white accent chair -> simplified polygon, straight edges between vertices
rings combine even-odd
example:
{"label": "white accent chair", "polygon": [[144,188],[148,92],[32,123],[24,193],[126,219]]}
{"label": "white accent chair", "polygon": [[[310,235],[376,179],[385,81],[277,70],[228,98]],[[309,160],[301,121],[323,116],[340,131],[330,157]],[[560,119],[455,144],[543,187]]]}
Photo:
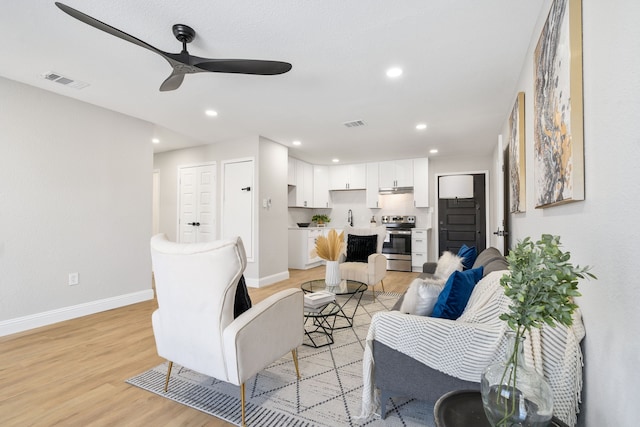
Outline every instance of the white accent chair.
{"label": "white accent chair", "polygon": [[240,237],[206,243],[186,244],[169,242],[164,234],[158,234],[151,239],[151,253],[159,308],[152,315],[152,323],[158,354],[170,361],[165,386],[167,391],[172,366],[174,362],[188,369],[240,386],[242,419],[245,426],[245,382],[257,373],[288,352],[292,353],[298,378],[299,374],[296,348],[301,345],[304,333],[303,318],[303,292],[299,289],[288,289],[277,293],[256,304],[234,319],[234,305],[237,286],[246,266],[245,251]]}
{"label": "white accent chair", "polygon": [[[347,248],[348,238],[348,234],[362,236],[377,235],[377,241],[376,252],[370,255],[367,262],[341,262],[339,267],[342,280],[343,279],[358,281],[366,284],[371,288],[375,300],[375,291],[373,287],[379,283],[384,293],[384,286],[383,279],[385,278],[387,270],[387,259],[382,253],[383,244],[386,237],[387,231],[385,226],[380,226],[373,228],[355,228],[347,225],[344,229],[345,249]],[[342,261],[347,258],[343,255]]]}

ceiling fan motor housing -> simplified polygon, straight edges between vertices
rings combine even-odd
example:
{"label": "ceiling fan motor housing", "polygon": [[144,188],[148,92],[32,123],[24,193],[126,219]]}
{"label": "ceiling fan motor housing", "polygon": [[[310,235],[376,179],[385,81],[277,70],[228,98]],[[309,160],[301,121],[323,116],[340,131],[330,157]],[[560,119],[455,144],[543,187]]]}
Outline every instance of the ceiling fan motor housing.
{"label": "ceiling fan motor housing", "polygon": [[182,43],[189,43],[195,38],[196,32],[190,27],[186,25],[182,24],[175,24],[172,28],[175,38]]}

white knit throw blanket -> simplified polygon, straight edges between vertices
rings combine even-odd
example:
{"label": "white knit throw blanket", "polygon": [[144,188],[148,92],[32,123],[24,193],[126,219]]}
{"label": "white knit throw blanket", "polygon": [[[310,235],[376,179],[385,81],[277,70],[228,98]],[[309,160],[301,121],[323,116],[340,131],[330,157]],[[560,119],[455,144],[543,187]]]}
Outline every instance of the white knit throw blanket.
{"label": "white knit throw blanket", "polygon": [[[457,321],[403,314],[396,311],[377,313],[372,319],[363,356],[363,390],[361,420],[370,418],[379,407],[379,399],[374,380],[374,363],[372,351],[373,339],[432,368],[460,379],[479,383],[482,371],[492,362],[505,360],[506,346],[505,332],[507,323],[499,319],[500,314],[508,310],[510,299],[504,295],[503,289],[499,282],[501,277],[509,271],[492,272],[477,284],[462,316]],[[562,326],[553,328],[545,326],[540,330],[535,330],[525,341],[524,353],[527,364],[543,374],[551,386],[554,396],[554,415],[572,427],[576,422],[582,384],[582,354],[579,344],[584,336],[584,329],[579,310],[575,311],[573,327],[569,328]]]}

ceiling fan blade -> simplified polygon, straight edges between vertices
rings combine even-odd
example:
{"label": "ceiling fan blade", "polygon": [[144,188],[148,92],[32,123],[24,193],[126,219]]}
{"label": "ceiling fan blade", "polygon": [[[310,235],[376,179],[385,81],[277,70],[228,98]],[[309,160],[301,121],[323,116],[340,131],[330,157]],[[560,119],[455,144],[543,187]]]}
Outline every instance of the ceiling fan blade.
{"label": "ceiling fan blade", "polygon": [[163,92],[166,91],[170,91],[175,90],[180,87],[184,79],[185,73],[177,73],[174,71],[161,85],[159,90]]}
{"label": "ceiling fan blade", "polygon": [[206,59],[202,62],[197,62],[193,63],[194,66],[204,70],[212,72],[233,73],[264,75],[273,75],[282,74],[288,72],[293,67],[290,63],[278,61],[258,60],[234,59]]}
{"label": "ceiling fan blade", "polygon": [[91,26],[107,33],[144,48],[152,51],[166,58],[166,53],[156,48],[141,40],[122,31],[81,12],[64,4],[59,2],[55,2],[56,6],[69,15]]}

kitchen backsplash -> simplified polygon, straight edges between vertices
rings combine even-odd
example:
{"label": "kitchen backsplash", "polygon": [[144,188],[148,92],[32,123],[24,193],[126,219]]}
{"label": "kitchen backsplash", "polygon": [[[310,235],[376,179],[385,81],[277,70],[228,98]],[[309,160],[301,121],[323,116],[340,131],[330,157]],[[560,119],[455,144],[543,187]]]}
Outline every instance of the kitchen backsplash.
{"label": "kitchen backsplash", "polygon": [[432,228],[432,208],[414,208],[413,193],[381,195],[382,209],[371,209],[366,207],[365,190],[352,190],[350,191],[331,191],[331,198],[333,207],[325,209],[289,208],[289,225],[294,228],[298,222],[310,222],[313,214],[327,214],[331,219],[329,227],[339,228],[347,224],[348,209],[353,211],[353,222],[355,227],[368,227],[372,216],[374,216],[378,224],[381,224],[381,215],[416,215],[416,228]]}

